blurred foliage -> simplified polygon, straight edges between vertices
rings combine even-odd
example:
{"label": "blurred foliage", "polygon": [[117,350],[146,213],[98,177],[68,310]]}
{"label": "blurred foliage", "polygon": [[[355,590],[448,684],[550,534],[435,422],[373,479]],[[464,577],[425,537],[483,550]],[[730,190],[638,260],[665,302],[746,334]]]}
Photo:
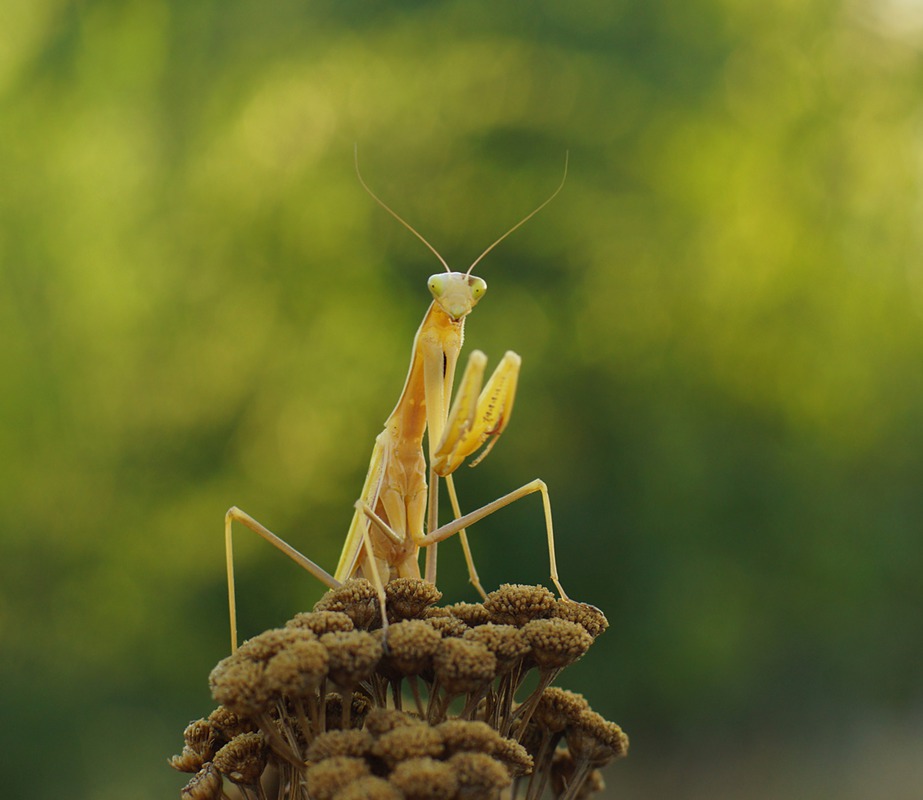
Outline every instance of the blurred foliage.
{"label": "blurred foliage", "polygon": [[[468,343],[496,359],[509,347],[524,357],[515,421],[489,460],[457,481],[469,510],[538,475],[552,487],[562,582],[575,597],[603,607],[614,626],[571,675],[572,685],[634,736],[636,764],[709,737],[727,746],[794,728],[808,736],[865,712],[909,717],[921,709],[923,525],[923,270],[921,266],[921,19],[914,1],[643,3],[330,2],[7,0],[0,63],[0,453],[0,704],[8,794],[33,797],[163,797],[183,783],[164,766],[187,719],[209,710],[206,673],[227,650],[221,514],[237,503],[324,565],[333,568],[373,441],[403,382],[413,332],[428,302],[424,280],[439,264],[361,191],[352,168],[355,141],[367,182],[461,268],[553,190],[569,149],[571,170],[562,196],[477,266],[491,289],[468,323]],[[239,534],[237,551],[243,626],[251,635],[311,605],[322,590],[264,544]],[[538,502],[523,501],[471,531],[484,583],[546,581],[547,561]],[[440,583],[449,599],[472,599],[457,546],[443,544]]]}

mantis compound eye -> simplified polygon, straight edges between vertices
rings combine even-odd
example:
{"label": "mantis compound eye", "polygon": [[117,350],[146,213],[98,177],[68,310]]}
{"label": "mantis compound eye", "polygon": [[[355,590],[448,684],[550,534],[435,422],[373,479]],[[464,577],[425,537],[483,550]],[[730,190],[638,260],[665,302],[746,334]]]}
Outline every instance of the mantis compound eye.
{"label": "mantis compound eye", "polygon": [[428,282],[429,289],[434,297],[438,298],[444,294],[446,286],[445,276],[441,274],[436,274],[438,275],[431,276]]}
{"label": "mantis compound eye", "polygon": [[485,281],[479,277],[471,276],[469,279],[469,285],[474,299],[479,299],[483,296],[487,289],[487,285]]}

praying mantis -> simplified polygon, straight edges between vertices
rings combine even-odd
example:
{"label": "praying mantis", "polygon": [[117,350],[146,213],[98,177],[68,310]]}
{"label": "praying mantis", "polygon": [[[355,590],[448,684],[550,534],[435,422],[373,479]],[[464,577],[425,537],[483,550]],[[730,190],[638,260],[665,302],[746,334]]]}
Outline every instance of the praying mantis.
{"label": "praying mantis", "polygon": [[[232,527],[236,521],[268,541],[328,587],[336,588],[351,577],[363,576],[373,582],[381,605],[383,627],[387,627],[384,584],[395,577],[420,578],[419,549],[426,548],[424,579],[435,584],[437,544],[454,535],[459,536],[471,582],[482,597],[487,597],[476,571],[465,529],[517,500],[537,492],[542,496],[551,578],[561,597],[566,598],[557,570],[549,491],[545,482],[537,478],[467,514],[461,514],[452,473],[472,454],[484,447],[469,466],[475,466],[489,453],[510,420],[521,362],[519,355],[508,350],[485,385],[486,355],[472,350],[453,403],[452,390],[467,316],[486,292],[487,283],[471,271],[500,243],[549,204],[562,189],[567,173],[567,158],[561,182],[551,196],[485,249],[465,272],[454,272],[432,244],[369,189],[359,171],[357,151],[354,161],[359,182],[373,200],[417,238],[434,254],[446,271],[430,276],[427,283],[433,299],[414,338],[409,369],[398,402],[374,443],[370,463],[336,570],[333,576],[238,507],[230,507],[225,516],[225,542],[232,652],[237,648],[237,625],[233,562]],[[455,518],[441,527],[438,523],[438,480],[444,480]],[[428,462],[423,447],[424,434],[428,440]]]}

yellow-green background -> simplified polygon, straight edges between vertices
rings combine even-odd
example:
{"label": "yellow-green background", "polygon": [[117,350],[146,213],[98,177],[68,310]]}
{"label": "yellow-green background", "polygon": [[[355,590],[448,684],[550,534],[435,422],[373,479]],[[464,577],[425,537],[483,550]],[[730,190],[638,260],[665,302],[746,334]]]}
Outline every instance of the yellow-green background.
{"label": "yellow-green background", "polygon": [[[334,566],[374,439],[403,382],[412,336],[428,301],[425,279],[439,264],[361,191],[352,168],[356,141],[367,181],[460,268],[554,189],[569,149],[571,169],[562,195],[477,267],[491,289],[469,320],[467,348],[520,352],[524,365],[513,423],[485,464],[457,478],[464,506],[470,509],[536,476],[552,487],[562,581],[573,596],[604,608],[613,626],[563,682],[633,734],[633,755],[607,775],[623,798],[919,797],[923,732],[923,375],[923,193],[923,19],[914,0],[454,2],[4,0],[0,62],[0,752],[6,797],[174,798],[185,779],[165,767],[187,721],[210,710],[206,673],[228,651],[221,515],[237,503],[330,569]],[[317,600],[322,588],[262,542],[238,536],[239,593],[245,634],[277,624]],[[470,532],[486,586],[548,579],[539,502],[528,499]],[[472,599],[456,544],[443,545],[440,583],[448,600]]]}

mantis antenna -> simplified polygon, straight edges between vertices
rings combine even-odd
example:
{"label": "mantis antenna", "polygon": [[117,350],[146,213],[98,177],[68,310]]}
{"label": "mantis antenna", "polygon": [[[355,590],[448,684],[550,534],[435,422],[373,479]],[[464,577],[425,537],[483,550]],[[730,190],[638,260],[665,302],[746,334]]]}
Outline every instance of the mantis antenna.
{"label": "mantis antenna", "polygon": [[564,172],[560,184],[548,198],[536,208],[507,231],[494,242],[471,264],[466,273],[470,275],[475,266],[489,253],[506,238],[538,213],[554,199],[563,187],[566,180],[567,174],[569,155],[569,151],[566,150]]}
{"label": "mantis antenna", "polygon": [[445,260],[433,246],[413,227],[381,200],[368,186],[364,180],[359,169],[358,154],[358,143],[354,148],[354,159],[357,176],[360,183],[365,190],[372,198],[380,206],[420,240],[437,258],[444,267],[447,273],[451,273],[451,270]]}
{"label": "mantis antenna", "polygon": [[[452,272],[446,261],[432,245],[412,226],[386,204],[368,187],[360,172],[358,158],[358,144],[356,144],[354,150],[355,167],[358,179],[362,186],[375,202],[413,234],[436,256],[447,272]],[[550,203],[559,193],[563,187],[567,177],[569,156],[569,151],[565,151],[565,158],[564,173],[558,186],[547,199],[503,234],[480,254],[469,267],[465,274],[470,275],[475,266],[498,245]]]}

